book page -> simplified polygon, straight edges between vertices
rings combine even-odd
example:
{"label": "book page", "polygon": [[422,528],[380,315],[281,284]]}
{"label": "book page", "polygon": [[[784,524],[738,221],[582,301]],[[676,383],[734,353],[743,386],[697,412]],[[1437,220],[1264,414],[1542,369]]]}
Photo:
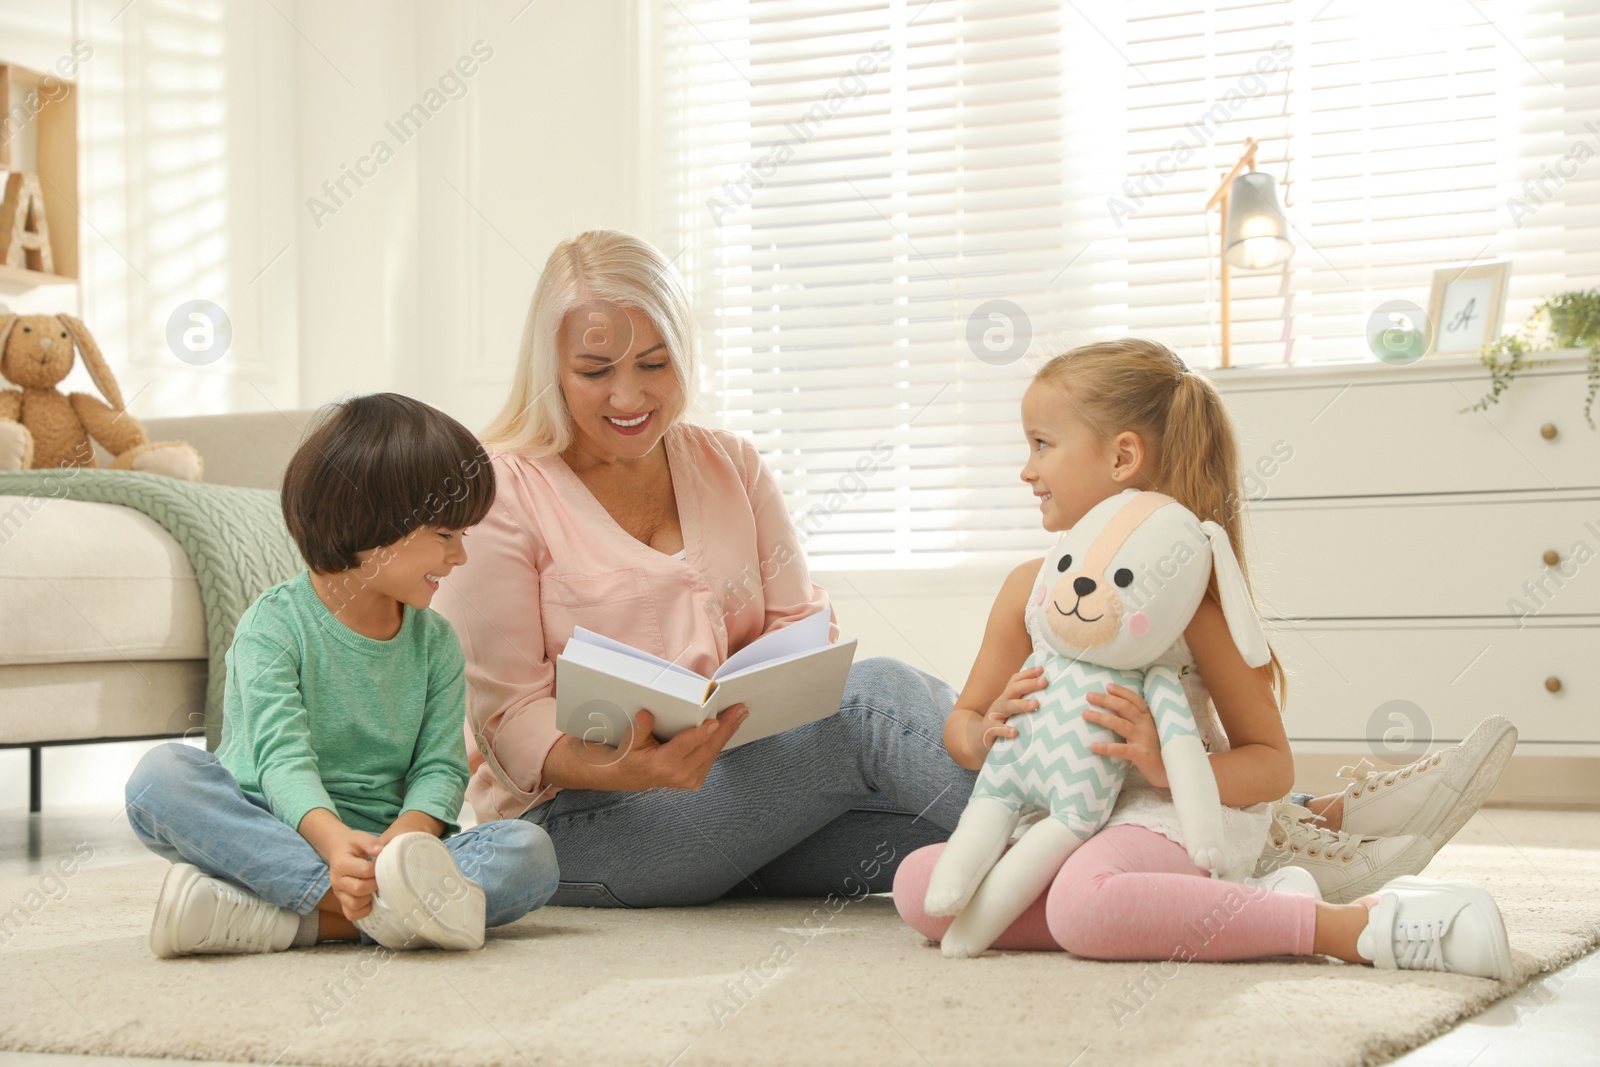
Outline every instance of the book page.
{"label": "book page", "polygon": [[[643,661],[613,649],[574,640],[567,643],[559,658],[650,690],[655,690],[698,706],[704,703],[712,682],[691,672],[666,669],[671,666],[653,656]],[[558,700],[565,695],[558,686]]]}
{"label": "book page", "polygon": [[775,734],[837,713],[857,642],[851,639],[802,654],[780,665],[746,670],[733,678],[719,683],[707,707],[707,712],[715,714],[736,703],[746,703],[751,714],[727,744],[729,748]]}
{"label": "book page", "polygon": [[791,659],[799,655],[827,646],[830,621],[829,612],[825,608],[778,630],[765,634],[728,658],[712,675],[712,679],[723,680],[767,663]]}
{"label": "book page", "polygon": [[643,662],[653,664],[664,670],[670,670],[706,682],[710,680],[700,674],[680,665],[580,626],[574,628],[574,633],[569,642],[580,642],[619,653]]}

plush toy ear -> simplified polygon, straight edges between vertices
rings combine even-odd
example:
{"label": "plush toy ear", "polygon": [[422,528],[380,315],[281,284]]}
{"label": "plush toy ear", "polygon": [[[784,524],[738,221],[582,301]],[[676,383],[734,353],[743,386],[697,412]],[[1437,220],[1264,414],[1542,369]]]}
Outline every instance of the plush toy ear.
{"label": "plush toy ear", "polygon": [[1232,638],[1246,664],[1252,667],[1261,667],[1270,661],[1270,649],[1259,617],[1225,528],[1210,520],[1201,523],[1210,545],[1222,609]]}
{"label": "plush toy ear", "polygon": [[88,330],[80,320],[68,314],[60,314],[55,317],[62,323],[77,346],[92,380],[112,408],[120,411],[125,407],[120,388],[107,363]]}

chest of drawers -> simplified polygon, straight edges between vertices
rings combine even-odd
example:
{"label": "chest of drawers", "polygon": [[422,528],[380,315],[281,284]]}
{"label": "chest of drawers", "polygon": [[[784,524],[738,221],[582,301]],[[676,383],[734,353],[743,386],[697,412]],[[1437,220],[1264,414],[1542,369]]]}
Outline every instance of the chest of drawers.
{"label": "chest of drawers", "polygon": [[[1457,741],[1487,714],[1504,713],[1520,728],[1519,756],[1600,757],[1600,436],[1584,420],[1584,354],[1567,352],[1521,376],[1486,413],[1462,413],[1488,389],[1488,375],[1475,359],[1428,360],[1403,369],[1380,364],[1212,372],[1236,422],[1250,500],[1246,535],[1258,600],[1291,678],[1285,720],[1297,753],[1345,753],[1394,765],[1437,743]],[[1600,781],[1600,763],[1583,760],[1569,769]]]}

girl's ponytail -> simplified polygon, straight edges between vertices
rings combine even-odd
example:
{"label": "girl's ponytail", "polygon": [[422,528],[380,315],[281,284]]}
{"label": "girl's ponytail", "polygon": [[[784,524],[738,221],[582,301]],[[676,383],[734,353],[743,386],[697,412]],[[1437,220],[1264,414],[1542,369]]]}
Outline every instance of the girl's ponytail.
{"label": "girl's ponytail", "polygon": [[1156,446],[1156,479],[1163,492],[1182,502],[1202,520],[1213,520],[1226,529],[1243,566],[1238,492],[1237,446],[1232,424],[1219,393],[1209,380],[1183,370],[1177,375]]}

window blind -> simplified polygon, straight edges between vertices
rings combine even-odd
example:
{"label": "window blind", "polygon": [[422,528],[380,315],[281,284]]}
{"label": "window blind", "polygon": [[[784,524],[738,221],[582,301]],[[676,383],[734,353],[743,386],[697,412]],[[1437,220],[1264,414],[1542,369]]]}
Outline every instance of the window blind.
{"label": "window blind", "polygon": [[814,566],[925,567],[1023,558],[1041,544],[1037,510],[1017,476],[1025,455],[1017,405],[1033,363],[1009,357],[1031,342],[1035,355],[1130,331],[1167,341],[1195,367],[1215,364],[1217,219],[1201,208],[1248,135],[1260,142],[1259,166],[1277,178],[1298,248],[1282,269],[1234,273],[1234,359],[1239,365],[1365,358],[1365,319],[1383,301],[1400,297],[1425,307],[1434,267],[1506,256],[1514,260],[1507,321],[1516,322],[1543,294],[1596,282],[1600,171],[1577,144],[1586,137],[1599,154],[1600,15],[1570,15],[1554,0],[1381,3],[1370,0],[1262,0],[1225,6],[1152,0],[1105,6],[1046,0],[660,0],[655,38],[662,231],[691,289],[705,345],[703,399],[712,421],[751,438],[782,484]]}
{"label": "window blind", "polygon": [[[1240,365],[1370,359],[1364,341],[1367,318],[1384,300],[1406,299],[1425,309],[1435,268],[1505,258],[1513,262],[1505,322],[1515,324],[1545,295],[1600,279],[1592,216],[1600,175],[1565,157],[1600,151],[1595,130],[1600,15],[1572,16],[1558,2],[1381,3],[1362,0],[1272,1],[1200,10],[1168,2],[1136,5],[1127,21],[1129,177],[1173,168],[1124,226],[1129,329],[1155,333],[1200,364],[1215,363],[1217,216],[1198,212],[1248,135],[1260,141],[1259,166],[1277,179],[1297,251],[1281,269],[1234,273],[1234,361]],[[1173,167],[1172,144],[1196,145],[1194,155]],[[1543,172],[1557,179],[1523,188]]]}

